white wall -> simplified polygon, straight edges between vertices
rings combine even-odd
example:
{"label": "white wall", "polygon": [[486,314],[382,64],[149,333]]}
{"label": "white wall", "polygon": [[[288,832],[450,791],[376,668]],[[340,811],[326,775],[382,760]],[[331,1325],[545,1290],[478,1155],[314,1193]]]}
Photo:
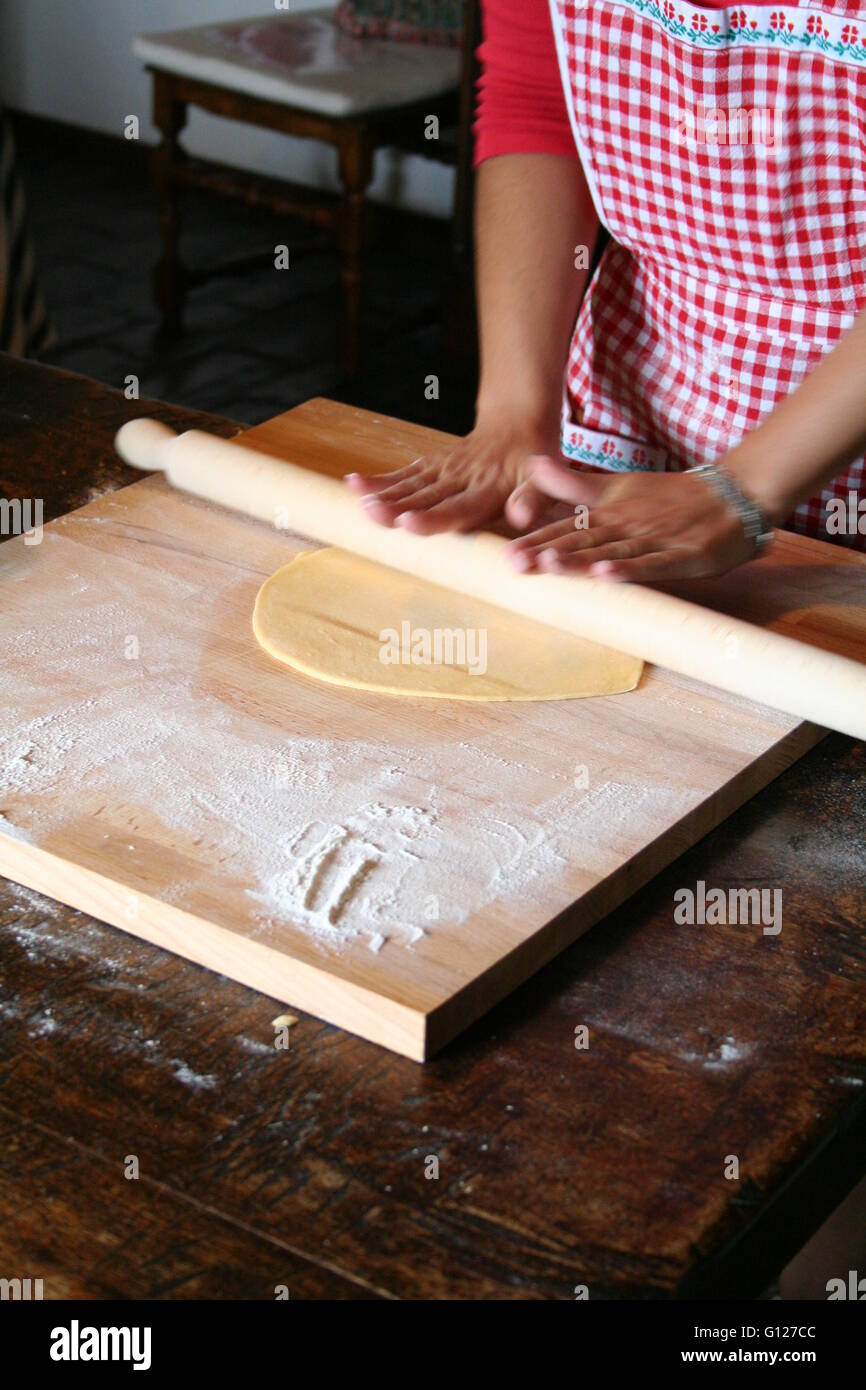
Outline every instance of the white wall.
{"label": "white wall", "polygon": [[[269,13],[269,0],[0,0],[0,99],[8,106],[89,128],[121,135],[123,118],[131,112],[140,116],[142,138],[154,143],[158,135],[150,120],[150,80],[131,50],[132,38],[141,33]],[[276,176],[286,176],[318,186],[337,187],[335,153],[317,142],[294,140],[191,110],[183,141],[191,153]],[[445,216],[451,207],[453,171],[430,161],[383,151],[378,158],[372,198]],[[322,7],[322,0],[293,0],[296,12]]]}

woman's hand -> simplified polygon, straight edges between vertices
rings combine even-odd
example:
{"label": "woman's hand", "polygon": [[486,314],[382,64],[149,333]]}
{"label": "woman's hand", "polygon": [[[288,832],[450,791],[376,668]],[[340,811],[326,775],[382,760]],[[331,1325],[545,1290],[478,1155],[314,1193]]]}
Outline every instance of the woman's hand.
{"label": "woman's hand", "polygon": [[349,474],[344,481],[360,495],[370,518],[387,527],[399,526],[423,535],[452,530],[471,530],[505,515],[516,530],[538,525],[551,512],[550,499],[528,480],[535,457],[559,446],[555,429],[544,430],[499,420],[494,424],[480,423],[448,452],[421,457],[405,467],[390,473],[375,475]]}
{"label": "woman's hand", "polygon": [[701,478],[687,473],[658,474],[639,472],[609,476],[578,473],[551,458],[535,460],[531,477],[533,489],[571,507],[571,516],[523,536],[509,544],[510,559],[517,570],[566,574],[577,573],[623,581],[652,582],[720,574],[754,557],[753,545],[746,539],[739,515]]}

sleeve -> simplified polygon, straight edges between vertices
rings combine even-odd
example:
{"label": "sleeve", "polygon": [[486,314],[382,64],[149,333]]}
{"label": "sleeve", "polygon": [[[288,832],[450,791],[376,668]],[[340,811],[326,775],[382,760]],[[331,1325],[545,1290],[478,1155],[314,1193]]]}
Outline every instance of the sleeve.
{"label": "sleeve", "polygon": [[477,52],[481,66],[475,124],[475,165],[497,155],[509,153],[547,153],[578,158],[562,87],[548,0],[482,0],[482,41]]}

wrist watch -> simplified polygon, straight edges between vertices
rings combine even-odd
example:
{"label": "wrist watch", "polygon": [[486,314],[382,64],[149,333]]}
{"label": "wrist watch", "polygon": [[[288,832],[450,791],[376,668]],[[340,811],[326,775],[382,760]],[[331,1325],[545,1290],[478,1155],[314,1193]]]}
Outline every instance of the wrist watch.
{"label": "wrist watch", "polygon": [[774,531],[755,502],[744,493],[729,472],[718,463],[698,465],[686,471],[701,476],[727,504],[736,511],[740,519],[746,539],[752,543],[756,555],[763,553],[770,545],[774,537]]}

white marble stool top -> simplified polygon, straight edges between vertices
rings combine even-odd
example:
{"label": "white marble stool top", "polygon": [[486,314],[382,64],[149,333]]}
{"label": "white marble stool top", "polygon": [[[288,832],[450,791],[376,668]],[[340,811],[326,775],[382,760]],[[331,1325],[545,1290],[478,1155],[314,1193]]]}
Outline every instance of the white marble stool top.
{"label": "white marble stool top", "polygon": [[138,36],[133,42],[134,53],[148,65],[260,98],[331,116],[348,116],[443,94],[458,86],[461,54],[453,48],[352,37],[333,23],[333,9],[321,9],[299,15],[279,14]]}

